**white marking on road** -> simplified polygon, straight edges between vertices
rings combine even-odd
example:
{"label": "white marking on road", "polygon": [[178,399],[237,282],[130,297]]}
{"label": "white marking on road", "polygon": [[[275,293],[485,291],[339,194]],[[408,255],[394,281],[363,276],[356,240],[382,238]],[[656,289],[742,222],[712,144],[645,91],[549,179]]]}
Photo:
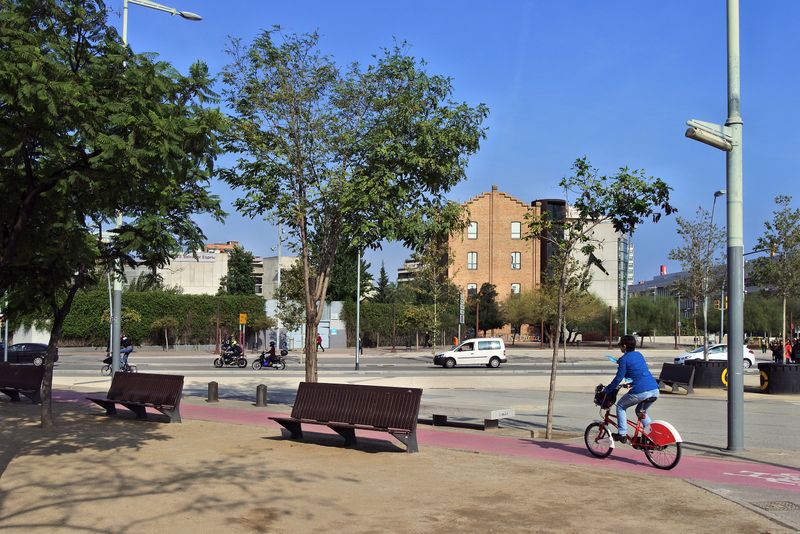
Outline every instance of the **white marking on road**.
{"label": "white marking on road", "polygon": [[742,470],[735,473],[724,472],[725,475],[759,479],[778,484],[800,486],[800,475],[792,473],[771,473],[746,470]]}

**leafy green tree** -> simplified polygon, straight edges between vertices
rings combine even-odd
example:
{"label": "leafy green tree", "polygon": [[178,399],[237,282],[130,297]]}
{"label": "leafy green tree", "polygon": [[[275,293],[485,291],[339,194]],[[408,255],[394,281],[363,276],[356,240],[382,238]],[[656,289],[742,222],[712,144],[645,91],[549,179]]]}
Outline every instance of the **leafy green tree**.
{"label": "leafy green tree", "polygon": [[151,323],[151,328],[155,331],[163,331],[165,344],[165,350],[169,350],[169,333],[172,332],[174,336],[179,324],[177,319],[171,316],[162,316]]}
{"label": "leafy green tree", "polygon": [[[663,213],[670,214],[675,210],[669,203],[669,187],[660,179],[646,176],[644,170],[632,171],[625,167],[610,177],[599,175],[584,156],[573,164],[573,176],[562,179],[559,184],[574,200],[571,216],[565,220],[559,221],[548,218],[545,214],[527,217],[529,231],[526,237],[530,239],[538,239],[553,247],[553,274],[557,296],[555,331],[560,333],[563,323],[565,299],[568,293],[573,257],[577,253],[586,258],[587,264],[602,267],[602,262],[593,254],[598,244],[594,231],[599,224],[609,222],[619,234],[630,234],[647,216],[658,222]],[[546,429],[546,435],[549,439],[552,434],[552,422],[558,361],[558,342],[553,347]]]}
{"label": "leafy green tree", "polygon": [[377,282],[376,290],[371,300],[376,303],[385,303],[387,304],[393,302],[396,286],[390,282],[383,262],[382,261]]}
{"label": "leafy green tree", "polygon": [[[187,77],[148,55],[138,55],[123,46],[115,29],[108,25],[105,4],[98,0],[46,0],[39,2],[6,0],[0,9],[0,154],[0,287],[6,288],[11,310],[48,313],[51,331],[42,392],[42,426],[53,425],[50,399],[53,359],[65,318],[79,289],[96,284],[100,265],[122,276],[122,266],[140,264],[150,268],[163,267],[178,251],[200,249],[205,238],[191,216],[205,211],[221,219],[220,201],[205,190],[218,149],[216,138],[225,125],[224,115],[204,106],[215,98],[205,64],[193,64]],[[123,211],[126,218],[120,230],[107,230],[116,211]]]}
{"label": "leafy green tree", "polygon": [[[358,254],[357,250],[348,248],[340,251],[337,255],[331,274],[331,279],[327,297],[327,301],[355,301],[358,276],[356,268]],[[362,256],[360,261],[361,271],[361,295],[362,299],[369,295],[373,288],[374,279],[369,270],[371,266]]]}
{"label": "leafy green tree", "polygon": [[[702,306],[703,314],[704,333],[708,331],[708,299],[710,294],[718,294],[724,277],[723,271],[711,268],[715,260],[722,262],[718,255],[724,242],[724,232],[711,222],[709,212],[699,206],[694,219],[688,219],[681,217],[677,217],[678,233],[684,240],[684,244],[671,250],[669,254],[670,259],[679,261],[682,269],[687,275],[675,283],[675,289],[684,297],[690,299],[696,304]],[[708,359],[707,353],[708,341],[704,334],[704,358]],[[712,273],[718,274],[712,281]],[[723,278],[719,278],[719,273],[723,274]]]}
{"label": "leafy green tree", "polygon": [[664,333],[674,332],[677,304],[675,299],[668,297],[658,297],[654,298],[647,296],[635,296],[628,299],[628,321],[630,329],[640,337],[640,346],[644,342],[644,337],[654,335],[658,332]]}
{"label": "leafy green tree", "polygon": [[753,277],[756,282],[767,287],[772,292],[780,296],[782,300],[782,339],[786,341],[786,313],[787,299],[800,291],[800,209],[791,208],[792,196],[781,195],[775,198],[776,207],[770,220],[766,221],[764,234],[757,241],[757,248],[770,251],[772,257],[766,258],[760,258],[754,262]]}
{"label": "leafy green tree", "polygon": [[366,68],[356,64],[342,70],[318,48],[319,35],[285,35],[277,28],[261,33],[249,46],[235,39],[229,47],[232,63],[224,70],[225,93],[234,117],[226,148],[242,155],[233,168],[222,172],[227,182],[245,193],[235,204],[243,213],[255,217],[265,213],[289,230],[302,266],[306,333],[306,381],[317,381],[316,334],[338,252],[345,246],[359,250],[378,247],[384,239],[417,244],[419,222],[435,217],[447,203],[444,195],[465,177],[467,156],[477,151],[485,130],[481,126],[487,114],[486,107],[453,102],[451,79],[427,74],[424,63],[406,54],[402,47],[384,48]]}
{"label": "leafy green tree", "polygon": [[254,257],[252,253],[237,245],[229,254],[228,263],[228,273],[221,278],[218,294],[255,294],[255,281],[253,277],[253,263]]}
{"label": "leafy green tree", "polygon": [[281,279],[281,283],[276,290],[275,297],[278,302],[278,309],[276,315],[283,327],[290,331],[298,330],[305,323],[304,290],[302,265],[299,260],[293,263],[290,268],[282,271]]}
{"label": "leafy green tree", "polygon": [[492,284],[484,282],[478,292],[467,300],[466,307],[469,311],[469,315],[465,313],[468,326],[475,325],[477,316],[477,325],[485,337],[486,331],[502,327],[506,322],[499,304],[497,301],[497,294],[496,287]]}

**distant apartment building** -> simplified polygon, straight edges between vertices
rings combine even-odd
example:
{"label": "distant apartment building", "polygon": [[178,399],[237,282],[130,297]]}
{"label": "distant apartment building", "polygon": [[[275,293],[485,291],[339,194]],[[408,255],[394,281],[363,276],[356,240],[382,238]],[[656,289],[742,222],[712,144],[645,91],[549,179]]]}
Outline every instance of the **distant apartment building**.
{"label": "distant apartment building", "polygon": [[[525,240],[524,236],[527,231],[526,216],[537,216],[544,214],[552,220],[559,221],[573,216],[572,208],[562,199],[545,199],[535,200],[529,204],[498,190],[495,185],[490,192],[482,193],[462,205],[470,213],[467,229],[449,239],[449,253],[452,260],[448,273],[450,280],[469,294],[478,291],[483,283],[491,283],[496,287],[499,302],[511,295],[539,287],[546,281],[552,265],[550,260],[555,252],[553,245],[544,240]],[[593,236],[596,245],[595,256],[602,261],[603,269],[589,267],[592,278],[590,290],[608,305],[618,307],[624,295],[624,286],[633,280],[633,248],[626,236],[619,235],[610,223],[601,223],[594,229]],[[587,260],[579,251],[576,255],[582,262]]]}
{"label": "distant apartment building", "polygon": [[525,218],[528,213],[538,213],[538,207],[533,207],[520,200],[498,190],[496,186],[492,186],[492,190],[472,198],[462,206],[469,211],[469,222],[465,231],[451,237],[448,244],[449,255],[452,260],[448,272],[450,280],[469,294],[478,291],[484,282],[495,285],[500,302],[511,294],[520,293],[540,286],[541,280],[541,250],[537,243],[524,239]]}
{"label": "distant apartment building", "polygon": [[408,259],[410,260],[405,260],[402,266],[397,268],[397,283],[400,284],[408,282],[413,281],[420,266],[419,262]]}
{"label": "distant apartment building", "polygon": [[[157,270],[157,274],[161,276],[164,285],[168,287],[179,287],[187,294],[206,294],[213,295],[218,292],[221,278],[228,273],[228,255],[224,253],[198,252],[196,257],[192,254],[181,254],[177,256],[166,266]],[[140,275],[150,272],[146,267],[138,267],[131,269],[126,268],[125,275],[128,282],[133,283]]]}
{"label": "distant apartment building", "polygon": [[241,244],[237,241],[228,241],[224,243],[207,243],[204,248],[205,251],[214,253],[223,252],[225,253],[230,252],[237,247],[241,247]]}

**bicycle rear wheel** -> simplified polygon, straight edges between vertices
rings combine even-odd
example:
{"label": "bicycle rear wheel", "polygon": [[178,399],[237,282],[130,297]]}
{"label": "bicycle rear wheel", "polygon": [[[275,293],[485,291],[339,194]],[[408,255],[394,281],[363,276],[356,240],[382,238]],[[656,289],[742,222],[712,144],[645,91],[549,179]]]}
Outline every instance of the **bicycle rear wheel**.
{"label": "bicycle rear wheel", "polygon": [[595,422],[587,426],[584,436],[586,447],[592,455],[598,458],[604,458],[609,456],[613,450],[612,443],[612,437],[605,425]]}
{"label": "bicycle rear wheel", "polygon": [[644,446],[645,455],[652,465],[660,469],[669,470],[675,467],[678,463],[681,457],[681,442],[676,442],[670,444],[658,446]]}
{"label": "bicycle rear wheel", "polygon": [[105,376],[110,376],[112,373],[112,366],[109,364],[105,364],[101,369],[101,374]]}

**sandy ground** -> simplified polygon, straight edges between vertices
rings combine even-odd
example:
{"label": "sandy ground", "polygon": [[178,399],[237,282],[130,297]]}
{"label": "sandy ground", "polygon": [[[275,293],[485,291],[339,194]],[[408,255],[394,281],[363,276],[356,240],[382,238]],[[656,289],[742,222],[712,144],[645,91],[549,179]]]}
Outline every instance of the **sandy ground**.
{"label": "sandy ground", "polygon": [[[45,433],[38,426],[39,406],[1,402],[0,407],[0,532],[204,533],[209,532],[401,532],[405,533],[500,532],[578,532],[632,529],[649,532],[786,532],[781,527],[759,515],[680,480],[591,469],[421,446],[421,453],[409,455],[389,442],[361,440],[357,449],[342,449],[339,437],[307,433],[307,443],[285,441],[277,429],[186,420],[174,425],[107,417],[99,410],[75,404],[57,404],[58,427]],[[622,508],[627,515],[618,528],[613,514]]]}

